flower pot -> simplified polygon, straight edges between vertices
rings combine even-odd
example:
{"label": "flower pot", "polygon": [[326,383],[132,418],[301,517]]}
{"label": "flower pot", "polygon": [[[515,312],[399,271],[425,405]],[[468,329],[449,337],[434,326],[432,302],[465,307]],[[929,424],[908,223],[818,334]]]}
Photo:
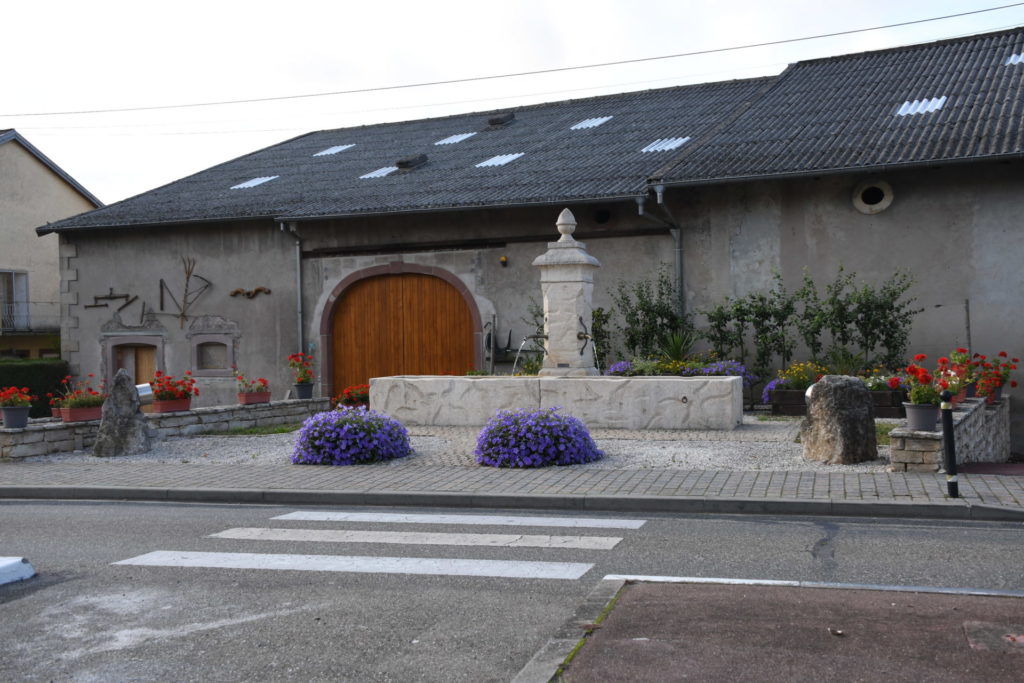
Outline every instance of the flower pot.
{"label": "flower pot", "polygon": [[30,406],[13,406],[1,408],[3,420],[3,428],[8,429],[23,429],[27,426],[30,408]]}
{"label": "flower pot", "polygon": [[975,381],[972,381],[965,386],[965,398],[972,398],[976,397],[976,391],[977,385]]}
{"label": "flower pot", "polygon": [[239,392],[237,396],[239,404],[244,405],[268,403],[271,397],[271,392]]}
{"label": "flower pot", "polygon": [[187,411],[190,410],[191,402],[191,398],[186,398],[182,399],[175,399],[165,400],[157,399],[152,402],[153,413],[163,413]]}
{"label": "flower pot", "polygon": [[311,399],[313,396],[313,383],[298,383],[293,385],[294,391],[294,397],[297,399]]}
{"label": "flower pot", "polygon": [[101,419],[102,415],[102,406],[93,406],[89,407],[82,407],[60,408],[61,419],[65,422],[73,422],[97,420]]}
{"label": "flower pot", "polygon": [[939,406],[931,404],[916,404],[904,402],[903,405],[906,411],[907,423],[907,428],[912,431],[937,431],[936,426],[940,416],[940,410]]}
{"label": "flower pot", "polygon": [[998,386],[993,388],[990,394],[986,398],[986,404],[992,404],[993,402],[1001,400],[1002,396],[1003,385]]}

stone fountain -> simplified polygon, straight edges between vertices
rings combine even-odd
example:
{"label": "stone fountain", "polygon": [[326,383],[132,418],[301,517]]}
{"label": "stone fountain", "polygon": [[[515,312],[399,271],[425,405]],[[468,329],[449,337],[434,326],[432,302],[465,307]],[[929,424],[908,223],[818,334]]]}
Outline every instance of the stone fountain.
{"label": "stone fountain", "polygon": [[540,271],[543,300],[545,356],[539,376],[399,376],[370,379],[370,406],[409,425],[482,427],[499,409],[530,409],[560,407],[592,428],[647,429],[735,429],[742,421],[742,379],[738,377],[600,377],[596,368],[590,334],[594,272],[602,266],[573,235],[577,223],[571,211],[564,209],[555,224],[561,237],[532,262]]}

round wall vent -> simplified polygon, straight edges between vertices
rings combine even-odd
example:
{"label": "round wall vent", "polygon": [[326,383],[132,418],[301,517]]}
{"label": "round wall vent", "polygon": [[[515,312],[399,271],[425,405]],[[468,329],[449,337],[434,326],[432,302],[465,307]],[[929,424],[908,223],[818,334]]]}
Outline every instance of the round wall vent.
{"label": "round wall vent", "polygon": [[870,215],[878,213],[888,208],[893,200],[893,191],[890,184],[882,180],[876,179],[869,179],[859,183],[854,189],[852,199],[854,207],[862,213]]}

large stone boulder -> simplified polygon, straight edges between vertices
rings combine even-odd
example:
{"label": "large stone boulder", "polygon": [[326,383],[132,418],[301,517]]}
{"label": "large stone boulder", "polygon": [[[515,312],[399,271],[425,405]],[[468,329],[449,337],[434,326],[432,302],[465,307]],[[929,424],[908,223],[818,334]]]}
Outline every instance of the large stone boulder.
{"label": "large stone boulder", "polygon": [[827,375],[808,389],[806,394],[807,416],[802,423],[800,432],[804,458],[831,464],[849,464],[878,459],[872,396],[863,382],[855,377],[832,375]]}
{"label": "large stone boulder", "polygon": [[140,399],[133,380],[126,370],[120,369],[117,373],[102,408],[102,416],[93,450],[93,456],[107,457],[136,454],[150,451],[150,441],[147,420],[140,410]]}

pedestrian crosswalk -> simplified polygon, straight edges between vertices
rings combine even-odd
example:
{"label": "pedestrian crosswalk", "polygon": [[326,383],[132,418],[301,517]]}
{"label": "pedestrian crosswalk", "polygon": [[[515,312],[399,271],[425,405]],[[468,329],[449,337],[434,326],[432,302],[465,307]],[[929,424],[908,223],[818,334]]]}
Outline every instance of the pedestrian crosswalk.
{"label": "pedestrian crosswalk", "polygon": [[[384,525],[413,524],[472,527],[481,525],[503,527],[636,530],[643,526],[646,520],[549,516],[511,515],[373,513],[329,511],[298,511],[270,518],[278,522],[329,522],[365,528],[234,527],[212,534],[206,538],[298,544],[309,543],[402,545],[412,548],[423,546],[442,546],[468,548],[504,548],[514,552],[529,548],[547,551],[570,550],[599,552],[614,549],[624,538],[620,536],[490,533],[390,530],[377,528]],[[277,570],[536,579],[577,580],[594,567],[593,563],[510,559],[482,559],[451,557],[400,557],[386,556],[157,550],[112,564],[154,567],[197,567],[217,569]]]}

